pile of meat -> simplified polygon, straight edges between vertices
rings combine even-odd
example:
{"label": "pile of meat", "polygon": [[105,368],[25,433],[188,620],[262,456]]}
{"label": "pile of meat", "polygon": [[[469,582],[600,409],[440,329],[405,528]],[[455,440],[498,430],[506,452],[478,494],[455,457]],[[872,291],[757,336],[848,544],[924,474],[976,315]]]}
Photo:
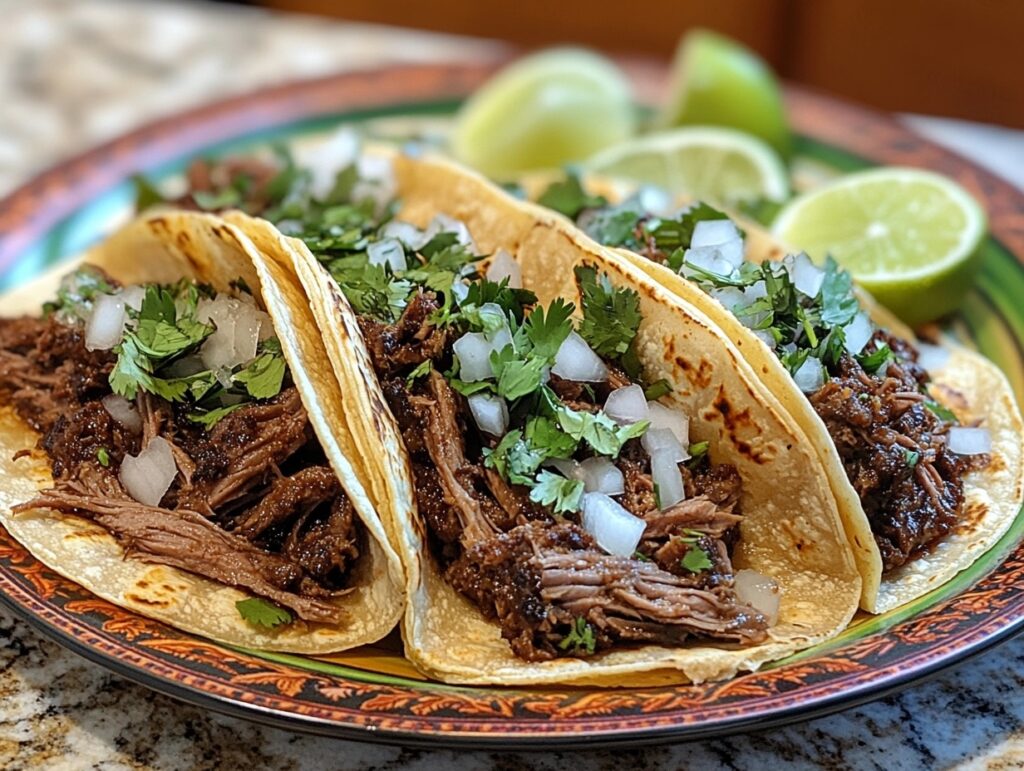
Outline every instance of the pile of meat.
{"label": "pile of meat", "polygon": [[[410,303],[401,319],[391,326],[363,317],[361,323],[373,362],[411,458],[419,513],[427,525],[432,553],[452,585],[501,625],[503,635],[520,658],[535,661],[600,651],[621,643],[652,643],[676,645],[693,635],[746,643],[756,643],[766,638],[767,619],[738,600],[733,589],[729,547],[737,534],[740,479],[734,467],[702,465],[697,471],[683,469],[688,499],[662,512],[657,508],[647,455],[638,439],[628,442],[619,460],[626,489],[619,502],[648,524],[638,550],[644,558],[620,558],[603,552],[579,525],[530,500],[528,488],[510,483],[482,463],[482,448],[496,443],[478,433],[463,397],[452,389],[438,370],[445,371],[451,347],[444,331],[426,322],[437,304],[430,293],[420,293]],[[589,393],[579,384],[552,377],[550,385],[574,408],[596,411],[611,389],[631,382],[613,368],[613,378]],[[680,561],[693,545],[706,551],[712,569],[692,574]],[[563,643],[581,619],[591,627],[594,651]],[[403,374],[427,358],[436,360],[432,372],[408,385]]]}
{"label": "pile of meat", "polygon": [[[343,616],[330,599],[346,592],[347,573],[359,553],[361,536],[352,507],[326,461],[294,386],[272,399],[247,405],[227,415],[209,431],[186,418],[187,405],[174,405],[142,391],[135,402],[143,427],[136,433],[112,417],[100,400],[112,392],[107,379],[116,359],[111,352],[85,350],[82,328],[52,319],[0,319],[0,398],[42,435],[40,445],[50,457],[55,485],[19,508],[45,507],[89,518],[110,532],[132,557],[147,562],[172,566],[266,597],[310,621],[339,623]],[[126,493],[117,472],[126,455],[137,455],[156,435],[170,442],[178,473],[159,507],[144,506]]]}
{"label": "pile of meat", "polygon": [[927,398],[921,388],[928,380],[928,375],[916,362],[916,353],[910,345],[879,330],[873,339],[888,344],[900,359],[883,374],[869,375],[852,356],[844,355],[828,382],[809,398],[832,437],[850,481],[860,497],[882,556],[884,570],[888,571],[905,564],[955,527],[961,516],[964,500],[962,475],[989,462],[987,455],[961,456],[948,451],[944,437],[950,425],[924,405]]}

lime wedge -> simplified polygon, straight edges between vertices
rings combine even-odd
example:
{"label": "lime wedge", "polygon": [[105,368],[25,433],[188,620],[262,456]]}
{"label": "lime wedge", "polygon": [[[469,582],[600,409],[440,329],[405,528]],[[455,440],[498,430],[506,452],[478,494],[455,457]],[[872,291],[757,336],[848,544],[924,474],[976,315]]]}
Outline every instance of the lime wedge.
{"label": "lime wedge", "polygon": [[627,138],[634,133],[635,121],[629,84],[615,65],[604,57],[579,49],[552,49],[520,60],[503,70],[475,93],[459,112],[451,139],[451,149],[456,158],[492,177],[511,178],[520,173],[560,167],[568,163],[582,160],[598,150]]}
{"label": "lime wedge", "polygon": [[957,308],[972,283],[987,225],[984,210],[968,192],[947,177],[917,169],[892,167],[852,174],[795,198],[778,214],[772,229],[788,245],[805,250],[814,259],[820,261],[830,254],[851,273],[867,290],[909,324],[921,324]]}
{"label": "lime wedge", "polygon": [[655,124],[660,128],[684,125],[713,125],[733,128],[754,135],[769,144],[787,160],[791,151],[791,135],[778,82],[771,70],[761,58],[737,42],[705,30],[695,30],[686,35],[680,43],[674,59],[670,95]]}
{"label": "lime wedge", "polygon": [[588,171],[608,177],[655,185],[675,194],[684,194],[719,205],[760,198],[783,200],[788,196],[788,181],[785,168],[776,153],[764,143],[750,135],[729,129],[713,127],[688,127],[650,135],[615,145],[590,158],[585,165]]}

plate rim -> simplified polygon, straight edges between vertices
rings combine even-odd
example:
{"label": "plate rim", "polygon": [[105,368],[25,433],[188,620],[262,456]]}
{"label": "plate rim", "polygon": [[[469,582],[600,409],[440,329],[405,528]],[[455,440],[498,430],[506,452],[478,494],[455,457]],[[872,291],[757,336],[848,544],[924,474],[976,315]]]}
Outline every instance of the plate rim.
{"label": "plate rim", "polygon": [[[269,129],[349,110],[370,109],[394,103],[395,83],[401,83],[401,100],[408,104],[462,97],[497,68],[501,60],[479,63],[398,65],[286,83],[219,100],[159,119],[51,166],[17,188],[0,201],[0,270],[6,269],[19,253],[97,193],[123,181],[130,173],[171,160],[200,146],[237,137],[244,121],[255,121],[248,131]],[[281,728],[406,746],[502,748],[514,741],[519,750],[649,744],[713,736],[771,727],[832,713],[894,692],[992,648],[1024,629],[1024,607],[1018,607],[1013,617],[992,616],[990,622],[1003,621],[994,629],[879,680],[868,680],[848,690],[833,690],[765,713],[737,714],[703,724],[669,723],[665,714],[651,717],[659,723],[616,730],[603,724],[624,717],[590,718],[599,733],[530,730],[538,719],[510,718],[510,730],[446,730],[442,719],[416,728],[376,728],[329,721],[264,707],[199,690],[112,657],[41,617],[3,591],[0,602],[50,639],[127,678],[187,703]],[[800,133],[877,162],[908,161],[955,175],[990,205],[990,231],[1019,262],[1024,258],[1024,195],[996,176],[917,135],[888,116],[798,88],[788,87],[786,97]],[[628,72],[647,94],[665,77],[661,67],[650,63],[628,62]],[[342,104],[339,97],[365,96],[366,104]],[[972,588],[946,601],[951,603],[990,579],[989,573]],[[1000,571],[1012,557],[1012,550],[995,569]],[[538,746],[521,747],[518,743],[526,738]],[[11,582],[6,574],[0,577],[0,587]],[[834,130],[845,123],[840,136]]]}

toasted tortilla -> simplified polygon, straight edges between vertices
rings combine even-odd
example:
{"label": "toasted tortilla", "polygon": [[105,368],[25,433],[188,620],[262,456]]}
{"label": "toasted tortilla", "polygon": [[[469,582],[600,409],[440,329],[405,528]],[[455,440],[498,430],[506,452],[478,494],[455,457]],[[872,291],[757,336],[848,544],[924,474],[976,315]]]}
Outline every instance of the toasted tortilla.
{"label": "toasted tortilla", "polygon": [[[625,250],[614,250],[675,295],[715,321],[735,349],[758,374],[759,381],[775,395],[809,439],[822,461],[831,488],[838,502],[843,521],[863,581],[861,607],[870,613],[883,613],[907,603],[944,584],[994,546],[1016,518],[1024,501],[1024,422],[1007,378],[992,362],[946,338],[940,342],[951,354],[942,369],[930,373],[934,381],[929,391],[937,401],[953,410],[963,424],[979,422],[991,431],[993,447],[989,466],[964,477],[965,504],[962,522],[930,550],[884,576],[881,556],[859,497],[849,481],[837,451],[825,425],[773,351],[740,322],[727,308],[694,284],[664,266]],[[745,255],[749,261],[780,260],[791,251],[754,223],[740,222],[746,232]],[[916,340],[912,331],[861,289],[858,298],[875,323],[908,340]]]}
{"label": "toasted tortilla", "polygon": [[[174,282],[186,276],[227,292],[231,281],[242,277],[271,317],[294,382],[324,451],[354,506],[366,532],[366,546],[350,573],[350,593],[332,600],[345,611],[345,624],[338,626],[296,621],[272,630],[243,621],[234,604],[252,595],[182,570],[125,557],[124,550],[108,532],[88,520],[43,509],[12,515],[11,508],[53,484],[48,459],[36,446],[38,435],[8,407],[0,408],[0,522],[31,553],[50,568],[110,602],[185,631],[228,644],[258,649],[313,654],[338,651],[377,641],[389,633],[401,617],[404,603],[402,567],[366,490],[366,480],[352,438],[342,433],[344,396],[329,361],[303,290],[289,266],[263,256],[238,229],[213,216],[171,211],[140,218],[88,252],[80,261],[98,266],[123,283]],[[62,265],[39,280],[5,297],[5,313],[39,314],[42,302],[54,296],[60,277],[74,266]],[[15,452],[32,448],[32,455],[13,461]]]}
{"label": "toasted tortilla", "polygon": [[345,404],[348,429],[363,442],[365,462],[374,466],[391,506],[381,509],[406,568],[408,603],[402,626],[407,657],[424,673],[446,682],[505,685],[575,683],[629,686],[658,682],[701,681],[730,677],[829,638],[845,627],[856,609],[861,583],[827,479],[812,446],[775,397],[757,383],[757,374],[736,352],[714,322],[661,287],[622,258],[596,246],[560,218],[539,207],[517,201],[482,178],[445,161],[396,156],[394,162],[402,206],[398,217],[423,227],[439,212],[464,221],[484,254],[503,248],[515,255],[523,270],[524,283],[544,304],[561,295],[579,304],[572,268],[587,263],[610,275],[614,284],[637,290],[641,300],[640,354],[649,379],[667,378],[674,387],[671,400],[693,418],[689,428],[695,441],[709,440],[713,462],[735,464],[743,480],[741,539],[734,553],[734,563],[774,577],[782,587],[780,619],[765,643],[746,647],[701,640],[677,649],[659,646],[625,647],[586,658],[564,658],[535,664],[516,657],[497,626],[446,582],[427,547],[425,526],[416,514],[411,473],[397,425],[387,409],[353,312],[336,283],[301,241],[281,236],[269,223],[239,214],[226,215],[261,248],[286,254],[309,295],[332,362],[346,391],[360,397]]}

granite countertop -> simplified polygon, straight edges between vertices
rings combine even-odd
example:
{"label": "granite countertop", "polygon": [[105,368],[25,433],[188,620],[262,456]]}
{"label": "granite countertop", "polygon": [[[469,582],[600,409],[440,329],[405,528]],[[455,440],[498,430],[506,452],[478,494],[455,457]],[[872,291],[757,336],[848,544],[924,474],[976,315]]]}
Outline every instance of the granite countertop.
{"label": "granite countertop", "polygon": [[[1024,768],[1024,639],[1015,640],[929,682],[843,713],[794,726],[730,738],[641,750],[552,753],[424,752],[304,736],[220,716],[173,701],[113,675],[46,640],[0,610],[0,767],[8,769],[349,768],[425,769],[434,767],[575,769],[620,767],[737,769],[742,768]],[[104,0],[3,0],[0,4],[0,195],[54,162],[156,116],[271,82],[396,61],[451,60],[495,55],[501,48],[494,43],[364,25],[282,16],[218,5],[127,3]],[[1018,132],[915,118],[913,127],[985,163],[1024,187],[1024,142]]]}

